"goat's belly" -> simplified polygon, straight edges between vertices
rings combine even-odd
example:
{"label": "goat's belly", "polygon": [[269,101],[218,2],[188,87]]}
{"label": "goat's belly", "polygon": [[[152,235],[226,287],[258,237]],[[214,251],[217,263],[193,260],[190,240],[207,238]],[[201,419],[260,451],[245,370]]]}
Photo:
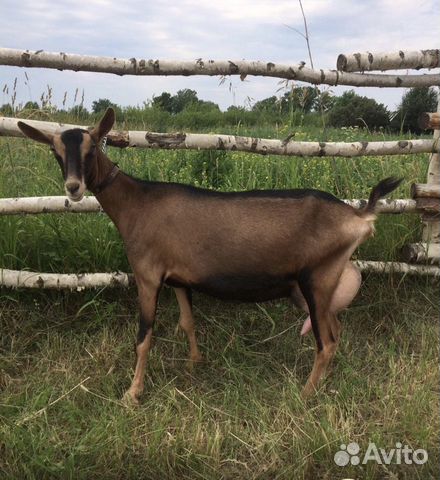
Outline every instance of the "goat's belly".
{"label": "goat's belly", "polygon": [[292,289],[294,282],[293,276],[287,275],[282,276],[262,275],[221,275],[208,277],[202,281],[193,283],[179,282],[170,278],[165,282],[172,286],[180,286],[190,288],[217,298],[225,300],[248,302],[255,302],[266,301],[281,298],[290,297],[292,293]]}

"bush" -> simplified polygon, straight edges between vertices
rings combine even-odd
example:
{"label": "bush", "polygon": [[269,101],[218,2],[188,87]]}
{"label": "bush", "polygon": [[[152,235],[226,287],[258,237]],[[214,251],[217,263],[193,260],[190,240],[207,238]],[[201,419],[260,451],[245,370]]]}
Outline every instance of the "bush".
{"label": "bush", "polygon": [[376,129],[380,127],[386,127],[390,125],[389,112],[383,104],[379,104],[373,99],[358,95],[352,90],[346,92],[341,96],[336,98],[332,107],[329,112],[328,121],[330,126],[339,127],[353,127],[357,126],[362,127],[366,126],[371,129]]}
{"label": "bush", "polygon": [[405,131],[410,131],[418,134],[422,131],[418,125],[418,118],[421,113],[426,112],[435,112],[437,105],[437,94],[433,88],[427,87],[421,87],[417,88],[411,88],[408,92],[403,95],[401,103],[397,112],[392,122],[392,128],[396,130]]}

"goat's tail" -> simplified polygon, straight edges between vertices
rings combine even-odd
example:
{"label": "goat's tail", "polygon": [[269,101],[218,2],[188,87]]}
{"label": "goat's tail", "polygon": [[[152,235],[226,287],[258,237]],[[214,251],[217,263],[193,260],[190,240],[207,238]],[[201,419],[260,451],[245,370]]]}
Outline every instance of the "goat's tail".
{"label": "goat's tail", "polygon": [[372,190],[369,197],[367,205],[359,212],[363,215],[367,215],[370,214],[374,215],[376,209],[376,205],[379,199],[387,195],[396,189],[400,184],[404,178],[388,177],[379,182]]}

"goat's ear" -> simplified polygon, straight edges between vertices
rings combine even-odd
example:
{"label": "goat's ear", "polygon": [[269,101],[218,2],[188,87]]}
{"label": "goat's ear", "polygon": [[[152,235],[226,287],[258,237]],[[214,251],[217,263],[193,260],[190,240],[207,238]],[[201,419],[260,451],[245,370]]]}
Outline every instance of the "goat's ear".
{"label": "goat's ear", "polygon": [[53,135],[44,133],[41,131],[23,122],[19,121],[17,125],[24,135],[35,141],[42,143],[49,144],[47,145],[52,145],[53,141]]}
{"label": "goat's ear", "polygon": [[104,136],[106,136],[113,126],[115,121],[115,111],[111,107],[106,110],[104,115],[97,126],[89,134],[94,138],[95,142],[101,141]]}

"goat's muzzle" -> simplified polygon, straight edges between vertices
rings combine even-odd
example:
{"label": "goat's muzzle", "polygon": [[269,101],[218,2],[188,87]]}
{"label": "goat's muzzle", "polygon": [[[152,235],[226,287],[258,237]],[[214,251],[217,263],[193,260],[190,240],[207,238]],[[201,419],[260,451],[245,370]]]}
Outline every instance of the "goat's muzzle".
{"label": "goat's muzzle", "polygon": [[80,201],[84,197],[85,187],[82,182],[79,181],[75,179],[68,179],[65,183],[65,191],[70,200],[76,202]]}

